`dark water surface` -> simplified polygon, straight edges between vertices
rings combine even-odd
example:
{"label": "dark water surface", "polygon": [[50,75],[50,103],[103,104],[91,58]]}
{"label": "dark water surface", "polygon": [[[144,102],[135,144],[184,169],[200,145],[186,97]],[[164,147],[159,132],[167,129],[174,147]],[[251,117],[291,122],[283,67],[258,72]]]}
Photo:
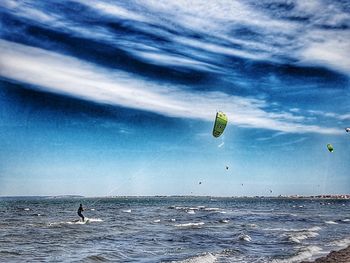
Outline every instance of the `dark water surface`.
{"label": "dark water surface", "polygon": [[[318,257],[334,249],[339,249],[350,244],[350,200],[313,200],[198,197],[119,197],[117,198],[0,198],[0,262],[173,262],[299,262],[303,260]],[[78,222],[77,210],[80,202],[86,207],[85,215],[88,219],[86,223]]]}

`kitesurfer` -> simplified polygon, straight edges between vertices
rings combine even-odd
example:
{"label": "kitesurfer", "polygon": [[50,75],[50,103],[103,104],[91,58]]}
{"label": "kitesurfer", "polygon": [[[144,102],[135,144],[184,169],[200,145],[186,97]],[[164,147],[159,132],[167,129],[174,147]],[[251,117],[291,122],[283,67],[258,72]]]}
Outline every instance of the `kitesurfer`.
{"label": "kitesurfer", "polygon": [[84,212],[83,206],[82,208],[82,204],[80,204],[79,208],[77,214],[78,212],[79,217],[83,218],[82,219],[82,222],[84,222],[84,217],[82,213],[83,210]]}

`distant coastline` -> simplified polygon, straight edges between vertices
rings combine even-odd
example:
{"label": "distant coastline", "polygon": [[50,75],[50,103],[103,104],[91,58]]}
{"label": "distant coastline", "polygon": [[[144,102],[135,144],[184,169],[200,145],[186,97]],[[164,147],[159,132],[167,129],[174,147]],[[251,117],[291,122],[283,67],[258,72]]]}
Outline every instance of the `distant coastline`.
{"label": "distant coastline", "polygon": [[313,195],[309,196],[299,195],[289,195],[267,196],[221,196],[199,195],[156,195],[148,196],[138,195],[140,196],[135,195],[129,196],[125,195],[105,196],[93,196],[71,195],[61,195],[49,196],[51,195],[43,196],[0,196],[0,200],[13,199],[51,199],[74,198],[170,198],[168,197],[175,198],[189,198],[187,197],[196,198],[236,198],[259,199],[329,199],[350,200],[350,194],[342,194],[328,195]]}
{"label": "distant coastline", "polygon": [[21,199],[27,199],[25,200],[32,199],[56,199],[67,198],[85,198],[84,196],[76,195],[65,195],[51,196],[47,195],[49,196],[0,196],[0,200]]}

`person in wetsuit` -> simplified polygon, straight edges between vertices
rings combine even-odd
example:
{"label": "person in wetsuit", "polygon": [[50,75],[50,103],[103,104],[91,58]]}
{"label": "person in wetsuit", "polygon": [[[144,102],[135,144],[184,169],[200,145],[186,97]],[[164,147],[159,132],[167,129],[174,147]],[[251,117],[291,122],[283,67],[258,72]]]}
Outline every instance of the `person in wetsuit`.
{"label": "person in wetsuit", "polygon": [[82,206],[82,204],[80,204],[78,211],[78,215],[81,217],[83,222],[84,222],[84,217],[82,213],[83,210],[84,212],[84,210]]}

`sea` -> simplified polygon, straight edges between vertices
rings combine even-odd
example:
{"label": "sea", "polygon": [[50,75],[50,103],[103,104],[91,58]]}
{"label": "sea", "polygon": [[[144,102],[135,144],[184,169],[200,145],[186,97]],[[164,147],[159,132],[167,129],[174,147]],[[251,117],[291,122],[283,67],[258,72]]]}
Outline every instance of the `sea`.
{"label": "sea", "polygon": [[[63,197],[22,197],[0,198],[0,262],[184,262],[188,263],[201,262],[271,262],[277,263],[290,262],[299,262],[323,256],[333,250],[338,250],[350,245],[350,200],[273,198],[233,198],[179,196],[175,197],[117,197],[95,198]],[[80,221],[77,212],[80,202],[85,209],[83,213],[86,218],[85,222]]]}

